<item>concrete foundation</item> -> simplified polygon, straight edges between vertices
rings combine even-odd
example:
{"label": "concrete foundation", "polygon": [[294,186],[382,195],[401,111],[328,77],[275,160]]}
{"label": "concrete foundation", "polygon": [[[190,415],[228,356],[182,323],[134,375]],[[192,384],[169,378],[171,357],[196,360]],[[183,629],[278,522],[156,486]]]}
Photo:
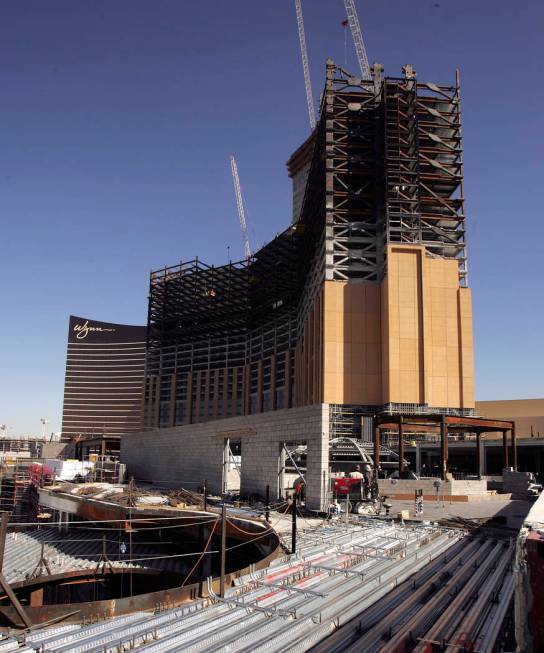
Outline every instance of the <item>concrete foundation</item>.
{"label": "concrete foundation", "polygon": [[320,510],[325,507],[329,455],[328,450],[329,408],[325,403],[317,405],[212,421],[208,422],[132,433],[122,438],[120,458],[127,466],[128,475],[138,480],[196,490],[206,480],[210,492],[221,493],[224,488],[224,453],[226,440],[241,441],[241,494],[265,496],[267,484],[272,499],[280,498],[281,490],[279,479],[282,443],[307,443],[306,503],[309,508]]}
{"label": "concrete foundation", "polygon": [[[397,500],[413,500],[415,490],[423,489],[423,500],[432,500],[437,498],[437,490],[435,486],[436,478],[423,478],[419,479],[381,479],[379,483],[380,493]],[[459,480],[441,481],[438,492],[440,499],[444,498],[450,501],[460,501],[481,500],[498,496],[487,492],[487,480]]]}

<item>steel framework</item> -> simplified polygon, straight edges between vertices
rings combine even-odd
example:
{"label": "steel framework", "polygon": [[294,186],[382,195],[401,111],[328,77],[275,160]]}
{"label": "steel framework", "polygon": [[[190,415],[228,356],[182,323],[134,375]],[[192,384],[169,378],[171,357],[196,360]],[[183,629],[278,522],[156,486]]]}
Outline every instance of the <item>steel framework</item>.
{"label": "steel framework", "polygon": [[[297,371],[304,373],[299,352],[304,347],[305,323],[326,280],[380,283],[387,273],[387,243],[421,244],[429,256],[458,260],[460,286],[468,283],[464,219],[459,76],[451,87],[419,82],[411,65],[404,66],[402,78],[384,77],[382,64],[373,64],[371,81],[355,77],[329,59],[319,120],[313,133],[296,154],[297,167],[294,174],[309,170],[298,220],[250,258],[218,267],[207,265],[197,259],[150,274],[145,413],[146,426],[166,426],[289,407],[297,403],[301,395],[296,393]],[[362,416],[378,412],[427,412],[428,406],[387,405],[334,407],[331,420],[331,435],[359,435]],[[466,414],[472,410],[431,407],[434,412]],[[314,391],[308,395],[314,402],[319,395]]]}
{"label": "steel framework", "polygon": [[[328,60],[322,122],[324,133],[321,144],[325,151],[326,263],[326,278],[336,280],[381,280],[386,272],[385,243],[408,243],[425,245],[430,255],[458,260],[460,284],[467,285],[467,265],[463,186],[459,76],[453,86],[419,83],[411,65],[404,66],[402,78],[383,78],[383,66],[375,64],[372,71],[373,87]],[[312,213],[313,176],[311,170],[301,217],[308,221],[308,212]]]}

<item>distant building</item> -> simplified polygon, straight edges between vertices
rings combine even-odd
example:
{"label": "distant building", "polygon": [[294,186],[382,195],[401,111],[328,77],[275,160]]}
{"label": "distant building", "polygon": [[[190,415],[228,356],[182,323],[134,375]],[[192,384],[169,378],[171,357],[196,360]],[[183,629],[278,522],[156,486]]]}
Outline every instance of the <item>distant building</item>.
{"label": "distant building", "polygon": [[142,393],[145,363],[146,337],[146,327],[108,323],[70,315],[69,326],[61,441],[66,442],[70,441],[85,442],[88,449],[94,444],[104,453],[107,446],[114,449],[121,435],[139,430],[141,426]]}
{"label": "distant building", "polygon": [[526,438],[541,439],[544,441],[544,398],[539,399],[520,399],[502,400],[476,401],[476,411],[478,415],[493,419],[508,419],[515,420],[518,437]]}
{"label": "distant building", "polygon": [[[475,401],[475,411],[478,416],[491,420],[514,420],[516,427],[517,455],[517,470],[538,474],[540,480],[544,479],[544,399],[523,399],[514,400]],[[449,463],[452,469],[462,474],[477,474],[476,461],[474,454],[474,438],[467,433],[449,444]],[[503,468],[503,457],[502,436],[501,432],[487,432],[481,441],[482,474],[500,476]],[[429,473],[439,465],[439,442],[421,442],[417,444],[408,442],[406,454],[417,473]]]}

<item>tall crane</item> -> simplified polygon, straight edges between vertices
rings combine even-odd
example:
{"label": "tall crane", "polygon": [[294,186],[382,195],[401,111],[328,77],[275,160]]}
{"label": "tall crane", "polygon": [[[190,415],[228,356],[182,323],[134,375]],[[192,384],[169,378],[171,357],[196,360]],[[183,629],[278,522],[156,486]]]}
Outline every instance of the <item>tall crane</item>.
{"label": "tall crane", "polygon": [[316,123],[316,118],[311,84],[305,34],[301,2],[301,0],[295,0],[295,5],[299,39],[302,59],[305,86],[310,125],[312,131],[315,127]]}
{"label": "tall crane", "polygon": [[372,78],[368,59],[356,10],[354,0],[344,0],[344,4],[348,21],[353,38],[356,54],[361,71],[362,79],[367,80],[371,80]]}
{"label": "tall crane", "polygon": [[230,154],[230,162],[232,175],[239,218],[242,234],[244,253],[244,257],[247,259],[251,257],[251,252],[249,242],[244,206],[236,161],[234,156]]}

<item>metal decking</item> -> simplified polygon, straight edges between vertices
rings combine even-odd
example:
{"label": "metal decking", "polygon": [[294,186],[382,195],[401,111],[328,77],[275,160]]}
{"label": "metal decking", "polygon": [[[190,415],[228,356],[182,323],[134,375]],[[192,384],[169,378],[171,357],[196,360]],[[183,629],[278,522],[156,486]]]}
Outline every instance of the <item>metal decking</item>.
{"label": "metal decking", "polygon": [[300,650],[304,650],[333,630],[336,624],[357,614],[367,603],[371,604],[457,541],[461,533],[434,528],[413,528],[383,523],[353,526],[337,525],[311,530],[301,535],[297,554],[276,560],[266,571],[256,572],[240,579],[237,586],[227,591],[225,600],[213,595],[207,601],[155,615],[133,616],[60,632],[44,639],[41,632],[34,632],[27,637],[27,643],[42,651],[107,651],[136,646],[150,653],[157,651],[203,651],[220,650],[226,646],[236,651],[289,650],[299,641]]}
{"label": "metal decking", "polygon": [[[60,626],[28,633],[24,644],[40,652],[77,653],[89,652],[118,653],[133,648],[150,653],[166,651],[200,652],[209,651],[264,652],[307,651],[315,647],[320,651],[345,650],[346,640],[335,647],[335,637],[343,633],[344,638],[356,619],[370,619],[371,629],[365,634],[368,646],[361,648],[355,643],[353,650],[397,650],[385,640],[381,625],[403,612],[404,620],[398,620],[403,632],[408,632],[412,618],[421,612],[420,600],[428,598],[428,592],[438,578],[452,580],[436,587],[441,602],[430,601],[425,615],[431,635],[440,636],[444,629],[441,618],[443,604],[463,614],[461,607],[473,594],[476,585],[480,590],[474,609],[481,608],[488,599],[498,596],[498,580],[504,577],[508,584],[509,544],[485,538],[469,538],[461,531],[429,526],[410,526],[387,522],[362,520],[357,524],[333,524],[306,531],[299,536],[297,553],[277,559],[264,571],[254,572],[237,580],[236,586],[228,590],[224,598],[215,595],[209,585],[210,597],[179,608],[153,614],[139,613],[85,626]],[[496,605],[478,625],[483,639],[497,620],[504,601],[495,601]],[[359,627],[347,635],[353,643],[353,632],[364,633]],[[401,641],[400,631],[394,635]]]}
{"label": "metal decking", "polygon": [[[23,532],[12,532],[7,535],[3,571],[9,583],[21,581],[38,574],[40,567],[45,574],[42,555],[52,575],[76,570],[93,569],[103,562],[102,555],[106,553],[108,564],[115,568],[154,568],[166,572],[181,573],[185,566],[184,558],[175,555],[162,543],[150,543],[134,541],[132,545],[132,559],[129,552],[128,536],[121,537],[117,531],[107,532],[105,536],[92,529],[73,529],[67,534],[59,533],[55,528],[44,528],[39,530]],[[121,553],[121,543],[125,544],[125,553]]]}

